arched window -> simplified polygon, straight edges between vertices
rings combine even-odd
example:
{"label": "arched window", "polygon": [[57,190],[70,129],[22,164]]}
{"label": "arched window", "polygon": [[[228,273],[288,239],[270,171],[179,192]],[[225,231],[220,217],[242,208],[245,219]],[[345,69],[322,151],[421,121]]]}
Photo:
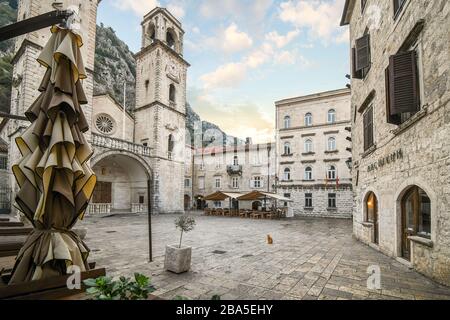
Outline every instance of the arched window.
{"label": "arched window", "polygon": [[284,181],[290,181],[291,179],[291,170],[289,168],[285,168],[284,173],[284,177],[283,175]]}
{"label": "arched window", "polygon": [[168,138],[168,158],[171,159],[172,159],[173,152],[174,148],[174,139],[172,134],[170,134]]}
{"label": "arched window", "polygon": [[284,155],[290,155],[291,153],[291,146],[289,142],[286,142],[284,145]]}
{"label": "arched window", "polygon": [[330,165],[328,168],[327,173],[327,179],[330,180],[336,180],[337,173],[336,168],[334,165]]}
{"label": "arched window", "polygon": [[336,121],[336,111],[334,109],[330,109],[328,112],[328,120],[327,118],[328,123],[335,123]]}
{"label": "arched window", "polygon": [[327,144],[328,150],[329,151],[336,151],[336,139],[334,137],[330,137],[328,140],[328,146]]}
{"label": "arched window", "polygon": [[170,102],[173,102],[173,104],[176,100],[176,89],[174,85],[175,84],[170,84],[169,89],[169,98]]}
{"label": "arched window", "polygon": [[291,126],[291,120],[290,116],[285,116],[284,119],[284,127],[285,129],[289,129]]}
{"label": "arched window", "polygon": [[235,166],[239,165],[239,161],[238,156],[234,156],[233,161],[233,165]]}
{"label": "arched window", "polygon": [[311,167],[307,167],[305,170],[305,177],[304,175],[305,180],[309,181],[313,179],[313,171]]}
{"label": "arched window", "polygon": [[176,48],[175,49],[176,38],[174,33],[173,30],[168,30],[166,34],[166,40],[167,44],[171,49],[175,50]]}
{"label": "arched window", "polygon": [[312,126],[312,124],[313,118],[311,113],[306,113],[305,118],[305,126]]}
{"label": "arched window", "polygon": [[376,244],[380,243],[379,242],[379,234],[378,213],[378,203],[376,195],[372,192],[371,192],[366,196],[365,205],[365,215],[364,217],[365,221],[373,224],[373,236],[372,241]]}
{"label": "arched window", "polygon": [[148,37],[151,41],[151,43],[153,43],[156,37],[155,27],[153,23],[151,23],[148,28],[147,35],[148,33]]}
{"label": "arched window", "polygon": [[306,141],[305,139],[304,148],[304,152],[307,153],[312,153],[313,151],[313,143],[311,139],[307,139]]}

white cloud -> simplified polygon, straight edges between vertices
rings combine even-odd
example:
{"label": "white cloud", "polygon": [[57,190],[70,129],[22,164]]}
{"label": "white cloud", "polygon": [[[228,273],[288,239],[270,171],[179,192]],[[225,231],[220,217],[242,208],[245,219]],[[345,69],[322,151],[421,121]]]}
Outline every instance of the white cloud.
{"label": "white cloud", "polygon": [[279,35],[277,31],[275,31],[271,32],[266,35],[266,40],[267,40],[274,43],[278,48],[282,48],[288,44],[300,34],[299,30],[294,30],[289,32],[285,35]]}
{"label": "white cloud", "polygon": [[221,39],[222,47],[225,52],[230,53],[236,52],[250,48],[253,44],[253,40],[244,32],[239,31],[237,26],[234,22],[223,32],[223,39]]}
{"label": "white cloud", "polygon": [[253,23],[258,22],[264,19],[274,0],[260,0],[256,1],[252,0],[203,0],[199,8],[200,13],[205,17],[210,19],[217,18],[222,18],[231,16],[235,19],[243,20],[249,23]]}
{"label": "white cloud", "polygon": [[157,6],[159,6],[159,2],[156,0],[114,0],[113,5],[116,7],[121,10],[128,11],[132,11],[137,15],[142,17],[152,10]]}
{"label": "white cloud", "polygon": [[192,29],[192,32],[195,34],[199,34],[200,33],[200,29],[198,27],[194,26]]}
{"label": "white cloud", "polygon": [[204,75],[200,77],[205,89],[223,88],[232,87],[241,82],[245,79],[247,71],[247,66],[242,63],[228,63],[218,68],[214,71],[210,73]]}
{"label": "white cloud", "polygon": [[285,64],[290,65],[295,64],[296,60],[296,56],[294,52],[288,51],[282,51],[275,56],[275,63],[280,64]]}
{"label": "white cloud", "polygon": [[285,22],[288,22],[299,28],[307,28],[311,37],[317,37],[326,43],[332,41],[342,41],[341,27],[339,25],[341,15],[343,10],[344,0],[290,0],[280,4],[280,19]]}

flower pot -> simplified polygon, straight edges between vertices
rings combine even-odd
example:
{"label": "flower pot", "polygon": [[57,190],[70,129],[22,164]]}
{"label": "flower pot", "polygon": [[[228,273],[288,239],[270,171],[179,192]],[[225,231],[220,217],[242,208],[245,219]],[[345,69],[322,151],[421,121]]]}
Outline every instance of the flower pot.
{"label": "flower pot", "polygon": [[165,270],[173,272],[177,274],[183,273],[189,271],[191,263],[191,251],[192,253],[191,247],[183,247],[179,248],[178,245],[166,245],[165,260],[164,266]]}

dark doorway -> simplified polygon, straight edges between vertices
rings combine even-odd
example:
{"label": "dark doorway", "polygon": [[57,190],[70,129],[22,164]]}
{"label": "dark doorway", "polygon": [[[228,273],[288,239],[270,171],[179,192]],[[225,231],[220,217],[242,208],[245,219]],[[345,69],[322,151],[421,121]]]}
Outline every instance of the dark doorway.
{"label": "dark doorway", "polygon": [[112,183],[110,182],[102,182],[98,181],[96,185],[93,196],[93,203],[102,204],[108,204],[112,203]]}

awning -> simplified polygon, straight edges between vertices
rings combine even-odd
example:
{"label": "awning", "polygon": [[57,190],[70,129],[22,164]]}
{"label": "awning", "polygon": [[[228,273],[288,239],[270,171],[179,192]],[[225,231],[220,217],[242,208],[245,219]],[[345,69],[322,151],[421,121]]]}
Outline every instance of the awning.
{"label": "awning", "polygon": [[206,197],[205,198],[206,201],[223,201],[229,198],[233,199],[237,199],[245,194],[241,193],[235,192],[226,192],[218,191],[220,192],[216,192]]}
{"label": "awning", "polygon": [[240,201],[249,201],[266,199],[270,199],[282,201],[287,202],[293,202],[293,200],[289,198],[284,197],[274,193],[255,191],[253,191],[238,198],[236,198]]}

